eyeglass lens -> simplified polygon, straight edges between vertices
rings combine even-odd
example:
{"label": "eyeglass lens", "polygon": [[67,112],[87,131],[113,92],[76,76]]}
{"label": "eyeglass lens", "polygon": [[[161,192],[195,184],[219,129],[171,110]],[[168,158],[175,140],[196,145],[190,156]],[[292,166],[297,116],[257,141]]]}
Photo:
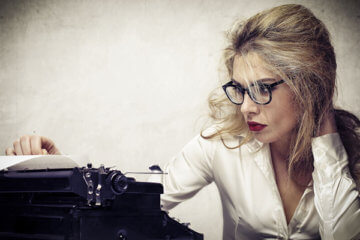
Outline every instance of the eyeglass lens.
{"label": "eyeglass lens", "polygon": [[247,89],[246,90],[240,87],[241,86],[234,87],[236,86],[227,86],[226,91],[227,94],[230,100],[234,103],[238,104],[242,104],[244,100],[244,97],[245,91],[248,92],[249,95],[252,100],[257,103],[264,104],[270,101],[271,95],[270,90],[266,87],[260,84],[260,85],[255,86],[255,85],[251,86]]}

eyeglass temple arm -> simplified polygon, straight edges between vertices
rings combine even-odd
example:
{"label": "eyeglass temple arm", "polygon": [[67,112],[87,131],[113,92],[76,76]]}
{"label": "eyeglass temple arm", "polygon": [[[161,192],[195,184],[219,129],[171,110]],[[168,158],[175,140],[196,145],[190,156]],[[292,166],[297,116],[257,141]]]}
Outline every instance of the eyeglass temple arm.
{"label": "eyeglass temple arm", "polygon": [[278,81],[269,85],[270,88],[272,88],[276,86],[285,82],[285,81],[281,79],[281,80]]}

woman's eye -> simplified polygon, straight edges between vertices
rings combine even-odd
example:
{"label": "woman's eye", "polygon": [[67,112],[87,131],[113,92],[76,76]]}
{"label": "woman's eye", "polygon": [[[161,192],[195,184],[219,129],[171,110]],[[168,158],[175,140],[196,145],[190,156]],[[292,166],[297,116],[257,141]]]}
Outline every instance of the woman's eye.
{"label": "woman's eye", "polygon": [[264,85],[263,84],[259,84],[259,92],[263,94],[268,92],[268,88]]}

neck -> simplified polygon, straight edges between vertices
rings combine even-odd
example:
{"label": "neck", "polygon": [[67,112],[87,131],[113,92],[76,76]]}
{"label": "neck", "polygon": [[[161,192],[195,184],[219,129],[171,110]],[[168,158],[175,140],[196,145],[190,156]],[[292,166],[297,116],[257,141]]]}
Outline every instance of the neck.
{"label": "neck", "polygon": [[[286,137],[285,137],[279,141],[274,142],[270,143],[271,156],[274,169],[276,175],[278,176],[279,174],[283,177],[287,178],[288,176],[288,164],[290,153],[290,144],[292,140],[291,134],[290,136]],[[297,177],[294,183],[299,186],[305,189],[308,184],[311,180],[311,178],[312,180],[311,173],[309,174],[301,177]]]}
{"label": "neck", "polygon": [[274,142],[270,143],[270,146],[272,157],[277,160],[284,161],[286,162],[288,159],[290,154],[290,150],[291,136],[287,136],[289,137],[282,138],[281,140]]}
{"label": "neck", "polygon": [[279,141],[270,143],[270,146],[271,156],[274,172],[277,184],[279,185],[280,184],[288,186],[289,183],[288,166],[289,153],[290,153],[289,149],[290,145],[290,139],[285,138]]}

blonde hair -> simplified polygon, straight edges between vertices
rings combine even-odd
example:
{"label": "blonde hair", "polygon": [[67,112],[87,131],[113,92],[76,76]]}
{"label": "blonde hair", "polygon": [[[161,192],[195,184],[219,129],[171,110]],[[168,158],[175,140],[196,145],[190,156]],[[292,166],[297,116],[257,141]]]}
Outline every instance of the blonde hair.
{"label": "blonde hair", "polygon": [[[296,133],[290,144],[290,153],[288,163],[289,176],[300,184],[300,179],[311,179],[311,174],[313,170],[313,158],[311,148],[311,141],[319,130],[320,123],[329,110],[333,109],[332,101],[336,88],[336,62],[334,50],[330,40],[329,32],[321,21],[315,17],[310,10],[301,5],[289,4],[263,11],[245,21],[237,22],[228,33],[229,44],[223,55],[227,72],[227,82],[232,77],[234,57],[245,57],[250,53],[256,53],[266,64],[266,68],[283,79],[294,94],[294,101],[300,112]],[[205,138],[212,138],[219,137],[223,140],[226,136],[245,135],[245,137],[238,147],[250,140],[252,136],[237,105],[232,104],[223,93],[214,91],[209,97],[210,116],[219,127],[218,131],[213,134],[205,136],[201,134]],[[343,110],[335,110],[335,118],[339,133],[349,156],[349,165],[351,173],[355,180],[360,180],[359,152],[360,146],[360,137],[358,132],[360,121],[356,116]]]}

